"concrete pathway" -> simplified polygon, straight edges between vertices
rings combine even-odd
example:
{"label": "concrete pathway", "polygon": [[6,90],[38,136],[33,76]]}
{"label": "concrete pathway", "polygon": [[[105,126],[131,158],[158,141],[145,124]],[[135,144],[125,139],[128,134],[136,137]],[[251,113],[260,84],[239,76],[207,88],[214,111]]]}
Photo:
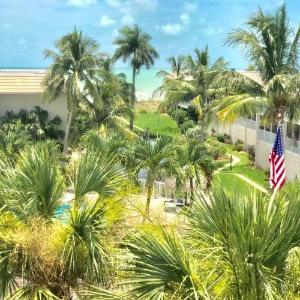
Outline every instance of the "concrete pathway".
{"label": "concrete pathway", "polygon": [[243,175],[236,173],[231,173],[233,174],[241,179],[254,187],[264,193],[268,194],[269,192],[269,191],[265,189],[265,188],[253,181]]}
{"label": "concrete pathway", "polygon": [[[242,180],[249,184],[250,185],[264,193],[268,194],[269,192],[269,191],[265,189],[265,188],[253,181],[247,177],[238,173],[230,173],[238,177]],[[236,157],[237,156],[232,155],[232,164],[228,163],[221,167],[216,170],[215,173],[216,174],[220,172],[225,169],[229,168],[231,164],[231,166],[238,165],[236,164],[240,163],[240,158]]]}

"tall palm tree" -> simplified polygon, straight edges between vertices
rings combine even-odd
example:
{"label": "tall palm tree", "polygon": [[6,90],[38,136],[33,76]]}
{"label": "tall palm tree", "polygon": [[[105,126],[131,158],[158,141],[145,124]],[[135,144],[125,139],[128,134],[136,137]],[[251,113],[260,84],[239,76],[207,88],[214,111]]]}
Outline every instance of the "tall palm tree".
{"label": "tall palm tree", "polygon": [[167,172],[170,168],[170,163],[171,151],[170,147],[171,145],[172,139],[168,137],[160,137],[155,141],[140,139],[135,142],[133,149],[132,156],[132,166],[137,176],[141,170],[145,170],[147,173],[146,184],[147,196],[146,203],[145,216],[148,217],[149,215],[149,211],[154,182],[163,172]]}
{"label": "tall palm tree", "polygon": [[[284,114],[291,120],[299,117],[299,70],[298,61],[300,30],[300,26],[294,31],[291,27],[286,11],[285,5],[282,5],[274,15],[265,15],[261,9],[251,18],[246,22],[248,29],[238,29],[229,34],[227,44],[234,46],[241,46],[250,62],[258,72],[259,78],[248,76],[246,71],[246,78],[237,74],[237,79],[232,83],[233,95],[218,103],[219,116],[222,121],[233,121],[238,117],[257,112],[261,113],[265,110],[265,118],[272,120],[283,120]],[[234,94],[235,87],[237,89]]]}
{"label": "tall palm tree", "polygon": [[76,108],[82,99],[82,94],[86,84],[90,82],[94,78],[99,61],[98,46],[93,40],[83,34],[75,28],[73,32],[62,37],[56,44],[57,52],[50,50],[45,50],[45,57],[53,59],[53,63],[49,67],[47,76],[45,82],[46,88],[44,92],[45,99],[52,101],[58,98],[61,94],[65,93],[67,100],[68,118],[64,142],[64,153],[66,153],[68,149],[68,141],[72,124],[76,110]]}
{"label": "tall palm tree", "polygon": [[[124,62],[130,61],[132,69],[132,90],[131,107],[134,112],[135,98],[135,93],[136,75],[140,70],[142,66],[146,66],[146,68],[150,68],[154,64],[154,60],[159,56],[155,49],[150,43],[151,37],[149,34],[145,33],[136,25],[132,27],[126,26],[119,31],[120,35],[114,42],[117,48],[113,57],[117,60],[122,58]],[[134,114],[130,118],[130,129],[133,129]]]}
{"label": "tall palm tree", "polygon": [[218,58],[212,65],[209,60],[208,46],[203,50],[195,49],[195,57],[190,55],[185,58],[184,69],[184,75],[179,78],[172,78],[165,80],[162,89],[165,95],[165,100],[161,103],[160,108],[165,110],[175,106],[181,102],[190,102],[196,106],[198,117],[198,122],[201,127],[205,127],[210,122],[214,115],[211,112],[209,104],[222,95],[227,93],[226,85],[224,79],[226,77],[230,76],[231,72],[227,70],[227,64],[222,57]]}
{"label": "tall palm tree", "polygon": [[113,130],[128,136],[133,136],[134,134],[132,131],[127,129],[128,122],[125,117],[131,117],[133,114],[130,104],[131,90],[132,85],[126,82],[126,78],[124,74],[114,74],[112,69],[113,67],[113,60],[110,58],[104,58],[100,60],[100,65],[96,75],[96,81],[90,81],[84,91],[83,98],[88,106],[92,111],[94,115],[96,123],[104,126],[110,130]]}
{"label": "tall palm tree", "polygon": [[199,141],[193,140],[189,140],[185,144],[181,145],[176,148],[176,160],[179,166],[179,172],[183,173],[183,178],[189,180],[191,197],[191,204],[194,200],[194,182],[195,177],[200,184],[200,174],[202,173],[206,179],[206,190],[208,190],[211,184],[213,169],[212,157],[209,156],[207,148],[203,145],[199,144]]}

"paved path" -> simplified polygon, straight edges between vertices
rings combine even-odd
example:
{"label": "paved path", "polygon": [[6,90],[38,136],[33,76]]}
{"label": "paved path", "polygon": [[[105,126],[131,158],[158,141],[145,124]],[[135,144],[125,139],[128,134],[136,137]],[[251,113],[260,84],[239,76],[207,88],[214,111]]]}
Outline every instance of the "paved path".
{"label": "paved path", "polygon": [[[242,180],[249,184],[250,185],[264,193],[268,194],[269,192],[269,191],[265,189],[265,188],[253,181],[247,177],[238,173],[230,173],[238,177]],[[229,168],[231,164],[231,166],[238,165],[236,164],[240,163],[240,158],[236,157],[237,156],[232,155],[232,164],[228,163],[221,167],[216,170],[215,173],[216,174],[220,172],[225,169]]]}
{"label": "paved path", "polygon": [[265,188],[253,181],[243,175],[236,173],[232,173],[241,179],[254,187],[264,193],[268,194],[269,192],[269,191],[265,189]]}

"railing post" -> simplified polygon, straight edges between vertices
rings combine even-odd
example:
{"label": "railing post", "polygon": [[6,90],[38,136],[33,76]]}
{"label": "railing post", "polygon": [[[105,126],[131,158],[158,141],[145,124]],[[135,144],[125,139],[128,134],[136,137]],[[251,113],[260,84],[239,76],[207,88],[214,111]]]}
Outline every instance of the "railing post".
{"label": "railing post", "polygon": [[258,161],[257,157],[259,142],[259,137],[260,121],[260,114],[256,114],[256,137],[255,152],[255,164],[258,165]]}

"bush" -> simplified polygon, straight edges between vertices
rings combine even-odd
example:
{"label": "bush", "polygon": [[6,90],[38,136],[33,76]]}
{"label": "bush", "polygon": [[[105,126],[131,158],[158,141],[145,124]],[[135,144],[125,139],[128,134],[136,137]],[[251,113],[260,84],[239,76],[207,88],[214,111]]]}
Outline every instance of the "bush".
{"label": "bush", "polygon": [[220,158],[225,155],[227,151],[226,146],[221,145],[217,145],[215,146],[211,146],[209,152],[210,150],[210,155],[212,156],[214,160],[216,160]]}
{"label": "bush", "polygon": [[255,150],[254,146],[248,146],[247,150],[248,156],[249,161],[250,165],[254,165],[255,161]]}
{"label": "bush", "polygon": [[231,142],[231,136],[230,135],[225,133],[224,136],[224,142],[228,144],[232,143]]}
{"label": "bush", "polygon": [[54,139],[58,140],[62,139],[64,135],[64,131],[60,127],[62,121],[57,115],[53,119],[49,119],[49,115],[47,110],[44,110],[37,106],[29,112],[23,109],[16,113],[12,111],[7,111],[0,121],[0,130],[7,134],[12,133],[17,133],[22,132],[27,134],[32,140],[36,141],[50,139]]}
{"label": "bush", "polygon": [[140,112],[138,113],[143,114],[148,114],[148,111],[146,109],[142,109],[138,111]]}
{"label": "bush", "polygon": [[218,134],[216,137],[219,142],[224,143],[225,143],[225,138],[223,134]]}
{"label": "bush", "polygon": [[181,109],[177,109],[172,112],[171,117],[176,121],[178,126],[184,123],[184,121],[187,117],[187,113],[186,111]]}
{"label": "bush", "polygon": [[187,121],[184,121],[182,125],[180,127],[182,133],[185,133],[188,129],[196,127],[195,126],[195,125],[194,121],[190,120],[185,120]]}
{"label": "bush", "polygon": [[186,133],[184,134],[188,137],[192,139],[194,138],[197,139],[205,139],[205,133],[202,128],[198,125],[195,126],[195,127],[187,129]]}
{"label": "bush", "polygon": [[238,151],[238,152],[243,150],[244,146],[243,141],[239,139],[237,139],[234,145],[234,150]]}

